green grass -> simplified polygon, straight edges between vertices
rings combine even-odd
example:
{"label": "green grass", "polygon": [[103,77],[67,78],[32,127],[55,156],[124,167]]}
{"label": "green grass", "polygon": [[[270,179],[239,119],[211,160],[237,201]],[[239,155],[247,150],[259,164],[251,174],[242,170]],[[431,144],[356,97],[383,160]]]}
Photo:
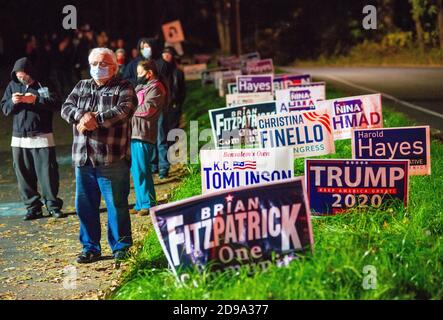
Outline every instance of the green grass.
{"label": "green grass", "polygon": [[[112,299],[443,299],[443,243],[442,239],[443,225],[443,145],[436,141],[432,141],[432,176],[413,176],[410,180],[410,204],[406,211],[403,207],[390,208],[386,211],[374,210],[358,210],[354,213],[313,219],[314,251],[282,268],[273,267],[249,277],[244,270],[237,274],[223,274],[212,279],[206,274],[194,274],[191,281],[184,284],[178,283],[170,271],[154,230],[150,228],[140,252],[131,260],[132,265]],[[206,110],[224,105],[223,99],[218,98],[213,89],[201,88],[198,82],[190,83],[185,113],[188,120],[199,119],[201,129],[210,125]],[[200,194],[201,186],[199,165],[189,166],[189,174],[172,196],[171,201],[177,200]],[[389,127],[411,125],[412,121],[384,105],[384,126]],[[377,286],[375,290],[363,290],[364,265],[373,265],[377,272]],[[351,148],[349,139],[336,143],[337,153],[328,157],[339,158],[351,158]],[[328,98],[343,96],[341,92],[328,88],[327,94]],[[303,175],[303,159],[296,159],[297,174]]]}

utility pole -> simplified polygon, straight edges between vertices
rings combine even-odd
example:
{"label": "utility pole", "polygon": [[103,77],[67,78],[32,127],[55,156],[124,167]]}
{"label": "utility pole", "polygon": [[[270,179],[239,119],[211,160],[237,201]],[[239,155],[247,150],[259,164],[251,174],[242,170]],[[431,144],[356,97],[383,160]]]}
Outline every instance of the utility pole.
{"label": "utility pole", "polygon": [[235,6],[236,26],[236,41],[237,51],[237,55],[240,56],[242,52],[241,43],[241,28],[240,9],[240,0],[234,0],[235,2]]}

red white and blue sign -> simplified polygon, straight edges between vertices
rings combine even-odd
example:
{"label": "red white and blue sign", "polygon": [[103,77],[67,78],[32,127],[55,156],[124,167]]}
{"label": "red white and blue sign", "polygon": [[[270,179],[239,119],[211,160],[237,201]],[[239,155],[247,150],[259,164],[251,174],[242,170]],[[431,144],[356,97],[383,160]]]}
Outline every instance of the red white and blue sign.
{"label": "red white and blue sign", "polygon": [[251,273],[265,269],[272,264],[283,266],[312,248],[313,237],[310,214],[303,178],[298,177],[284,181],[247,187],[243,187],[196,197],[155,207],[150,210],[156,232],[168,261],[174,273],[182,279],[186,276],[186,272],[195,268],[202,270],[208,267],[214,272],[226,270],[238,270],[241,265],[247,265]]}
{"label": "red white and blue sign", "polygon": [[431,175],[430,138],[430,126],[417,126],[415,127],[384,128],[382,129],[357,129],[352,132],[352,153],[354,159],[410,159],[410,164],[409,175]]}
{"label": "red white and blue sign", "polygon": [[311,82],[311,76],[308,74],[289,74],[285,75],[276,75],[274,78],[274,89],[277,90],[287,89],[288,88],[302,84],[307,84]]}
{"label": "red white and blue sign", "polygon": [[409,160],[361,160],[313,159],[305,159],[305,175],[309,202],[313,214],[322,215],[328,215],[346,212],[350,209],[359,207],[361,208],[368,207],[379,208],[395,201],[400,201],[406,207],[408,203],[408,180]]}

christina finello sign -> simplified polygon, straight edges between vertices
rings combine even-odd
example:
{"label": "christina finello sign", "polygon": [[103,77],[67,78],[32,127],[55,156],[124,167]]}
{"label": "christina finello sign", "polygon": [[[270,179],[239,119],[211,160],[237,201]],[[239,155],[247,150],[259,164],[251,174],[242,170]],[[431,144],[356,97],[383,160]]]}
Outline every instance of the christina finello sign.
{"label": "christina finello sign", "polygon": [[260,116],[258,119],[258,140],[262,148],[270,148],[289,147],[293,148],[295,157],[302,157],[323,155],[335,153],[335,147],[332,129],[330,122],[330,115],[328,110],[323,109],[310,112],[295,112],[266,116]]}
{"label": "christina finello sign", "polygon": [[311,209],[313,214],[324,215],[335,214],[345,212],[350,209],[358,207],[368,207],[379,208],[388,204],[392,204],[393,201],[398,201],[406,207],[408,203],[408,181],[409,160],[367,160],[305,159],[305,173],[308,197]]}
{"label": "christina finello sign", "polygon": [[374,129],[358,129],[353,131],[352,136],[352,153],[354,159],[410,159],[409,175],[431,175],[430,138],[430,126],[418,126],[416,127],[407,127]]}
{"label": "christina finello sign", "polygon": [[250,272],[265,269],[272,264],[285,265],[298,256],[310,250],[313,244],[313,237],[310,214],[303,178],[299,177],[279,182],[232,189],[227,191],[189,198],[185,200],[151,208],[151,214],[156,232],[168,261],[174,273],[184,280],[188,271],[192,269],[202,270],[208,267],[214,272],[230,269],[236,271],[243,265],[248,266]]}
{"label": "christina finello sign", "polygon": [[355,96],[329,100],[318,102],[318,108],[325,107],[332,111],[332,123],[334,131],[334,139],[338,140],[351,138],[351,133],[352,129],[375,128],[383,128],[382,109],[381,94],[373,94],[369,95]]}

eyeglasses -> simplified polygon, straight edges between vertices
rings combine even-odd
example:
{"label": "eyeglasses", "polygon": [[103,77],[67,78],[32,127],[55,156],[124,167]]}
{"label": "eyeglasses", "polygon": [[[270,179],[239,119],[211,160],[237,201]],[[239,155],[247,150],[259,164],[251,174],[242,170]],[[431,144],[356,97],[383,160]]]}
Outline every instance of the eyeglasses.
{"label": "eyeglasses", "polygon": [[113,64],[103,61],[101,62],[92,62],[91,61],[90,66],[97,66],[97,65],[101,67],[106,67],[111,65]]}

